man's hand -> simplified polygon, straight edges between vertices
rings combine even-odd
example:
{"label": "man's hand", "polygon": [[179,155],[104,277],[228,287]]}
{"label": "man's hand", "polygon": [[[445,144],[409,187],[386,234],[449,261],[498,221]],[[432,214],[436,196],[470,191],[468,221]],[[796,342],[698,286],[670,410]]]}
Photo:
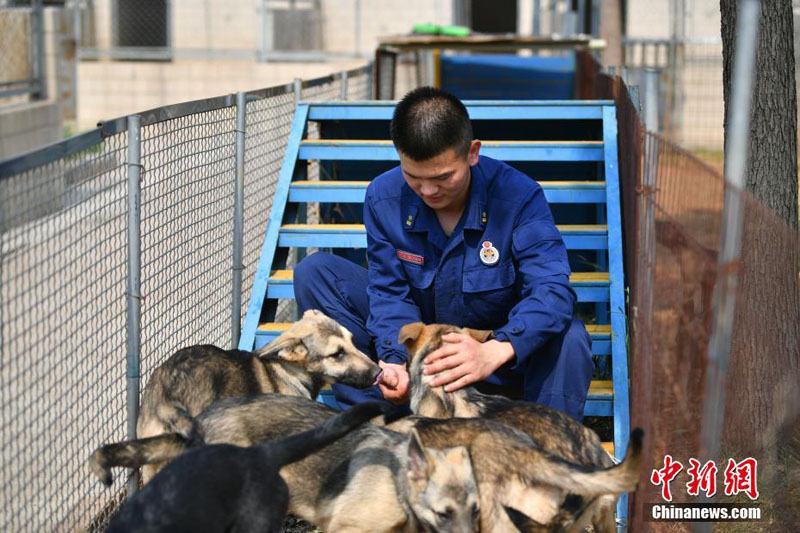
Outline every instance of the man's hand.
{"label": "man's hand", "polygon": [[379,361],[378,364],[383,370],[380,382],[378,386],[385,399],[395,405],[402,405],[408,403],[409,399],[409,375],[404,364],[395,364]]}
{"label": "man's hand", "polygon": [[430,387],[444,386],[446,392],[451,392],[473,383],[484,380],[502,365],[512,359],[515,355],[511,343],[492,340],[482,343],[468,335],[459,333],[449,333],[441,337],[445,344],[438,349],[428,355],[424,360],[424,374],[429,375],[436,374],[435,378],[429,383]]}

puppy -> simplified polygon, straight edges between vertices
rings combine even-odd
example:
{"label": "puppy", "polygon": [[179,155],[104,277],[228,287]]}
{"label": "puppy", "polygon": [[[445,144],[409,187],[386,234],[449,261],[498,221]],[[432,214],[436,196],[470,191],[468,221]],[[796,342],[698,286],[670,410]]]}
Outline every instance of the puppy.
{"label": "puppy", "polygon": [[155,476],[149,484],[131,498],[112,521],[108,529],[111,533],[133,531],[165,532],[184,531],[226,532],[231,531],[260,533],[280,531],[287,511],[289,496],[288,488],[278,472],[285,465],[301,459],[345,435],[371,418],[387,410],[386,403],[370,402],[361,404],[330,419],[317,428],[277,441],[245,448],[223,444],[200,447],[183,454]]}
{"label": "puppy", "polygon": [[[297,462],[286,465],[280,472],[289,488],[289,511],[327,531],[392,533],[425,531],[460,532],[476,531],[479,514],[479,498],[469,453],[463,444],[432,449],[422,445],[415,431],[403,435],[368,423],[339,440]],[[276,394],[263,394],[247,398],[230,398],[216,402],[195,418],[206,443],[225,443],[245,446],[276,439],[317,426],[335,415],[335,411],[313,400]],[[108,484],[111,479],[110,468],[114,466],[139,467],[150,461],[171,461],[190,448],[190,442],[176,434],[165,434],[145,439],[109,444],[96,450],[89,461],[92,471]]]}
{"label": "puppy", "polygon": [[641,457],[643,431],[639,429],[633,431],[625,461],[609,468],[574,464],[543,450],[525,433],[494,420],[478,418],[433,419],[413,416],[410,425],[403,419],[386,426],[395,429],[411,428],[418,433],[423,444],[430,449],[466,443],[470,453],[480,496],[481,520],[481,532],[512,532],[517,521],[506,508],[511,508],[520,516],[524,516],[527,524],[536,524],[544,531],[582,531],[587,524],[598,499],[632,491],[636,488]]}
{"label": "puppy", "polygon": [[[604,468],[613,467],[614,461],[602,447],[602,443],[596,433],[560,411],[530,402],[516,401],[500,396],[483,394],[471,385],[450,393],[444,391],[443,387],[432,388],[427,385],[435,376],[423,374],[423,361],[426,356],[443,344],[441,336],[452,332],[468,334],[482,343],[492,337],[492,332],[437,324],[410,323],[401,328],[398,341],[406,346],[409,354],[411,409],[415,414],[430,418],[480,417],[497,421],[527,433],[540,449],[576,464]],[[592,522],[597,531],[615,531],[614,510],[616,496],[599,497],[588,513],[594,514]]]}
{"label": "puppy", "polygon": [[[268,392],[315,398],[324,384],[338,382],[361,388],[367,387],[376,381],[381,369],[352,343],[352,334],[336,322],[318,311],[309,309],[302,318],[271,343],[254,353],[238,350],[225,350],[209,345],[192,346],[179,350],[154,371],[143,392],[140,414],[137,423],[137,437],[144,438],[166,433],[177,433],[187,438],[192,438],[193,418],[214,401],[222,398],[245,396]],[[158,463],[143,469],[143,482],[147,483],[162,465]]]}
{"label": "puppy", "polygon": [[[285,467],[281,472],[290,489],[290,511],[329,531],[474,531],[513,531],[513,526],[501,506],[513,507],[539,521],[577,519],[566,505],[565,492],[580,492],[588,502],[592,495],[625,492],[635,485],[641,445],[631,444],[627,461],[611,470],[574,465],[539,450],[529,435],[489,419],[459,419],[435,420],[412,416],[391,423],[386,427],[364,426],[317,453]],[[243,445],[276,438],[318,424],[335,414],[330,408],[306,399],[270,394],[249,398],[234,398],[216,402],[196,418],[208,443],[225,442]],[[190,444],[179,435],[163,435],[149,439],[112,444],[99,448],[92,457],[92,468],[101,479],[109,479],[112,466],[138,467],[150,460],[170,460],[185,451]],[[403,429],[407,437],[387,428]]]}

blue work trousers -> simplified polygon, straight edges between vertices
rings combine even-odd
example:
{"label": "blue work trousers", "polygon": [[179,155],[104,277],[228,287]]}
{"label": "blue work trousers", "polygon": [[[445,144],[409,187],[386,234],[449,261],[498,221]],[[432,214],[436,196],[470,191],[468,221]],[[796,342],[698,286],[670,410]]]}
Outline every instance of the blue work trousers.
{"label": "blue work trousers", "polygon": [[[592,375],[591,339],[580,321],[575,318],[566,330],[550,339],[528,359],[529,363],[520,374],[502,366],[490,379],[492,383],[485,382],[476,384],[479,390],[549,406],[562,411],[580,421],[583,417],[584,407]],[[344,258],[319,251],[305,258],[295,267],[294,278],[295,297],[300,310],[317,309],[334,319],[352,332],[354,345],[377,362],[377,357],[371,336],[366,327],[369,310],[367,291],[368,277],[366,269]],[[347,385],[333,384],[336,401],[345,406],[383,398],[377,386],[366,389],[356,389]]]}

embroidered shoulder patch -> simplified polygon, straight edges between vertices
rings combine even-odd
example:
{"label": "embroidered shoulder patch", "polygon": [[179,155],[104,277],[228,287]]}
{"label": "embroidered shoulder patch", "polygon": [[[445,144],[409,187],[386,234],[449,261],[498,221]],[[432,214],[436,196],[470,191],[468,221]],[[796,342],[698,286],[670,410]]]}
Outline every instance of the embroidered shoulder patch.
{"label": "embroidered shoulder patch", "polygon": [[424,258],[423,256],[400,250],[397,250],[396,254],[399,259],[408,262],[422,266],[424,263]]}

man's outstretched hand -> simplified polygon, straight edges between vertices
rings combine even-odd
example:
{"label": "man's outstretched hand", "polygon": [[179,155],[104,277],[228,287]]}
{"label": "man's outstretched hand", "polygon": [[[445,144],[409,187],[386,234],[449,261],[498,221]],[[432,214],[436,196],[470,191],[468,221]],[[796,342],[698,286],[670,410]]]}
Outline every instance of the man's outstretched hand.
{"label": "man's outstretched hand", "polygon": [[445,344],[425,357],[423,373],[427,375],[435,375],[434,379],[429,383],[430,387],[444,386],[445,391],[451,392],[473,383],[484,380],[502,365],[514,358],[515,354],[511,343],[492,340],[482,343],[468,335],[460,333],[449,333],[441,337]]}
{"label": "man's outstretched hand", "polygon": [[395,364],[379,361],[378,364],[383,370],[378,386],[385,399],[395,405],[402,405],[408,403],[409,399],[409,375],[404,364]]}

